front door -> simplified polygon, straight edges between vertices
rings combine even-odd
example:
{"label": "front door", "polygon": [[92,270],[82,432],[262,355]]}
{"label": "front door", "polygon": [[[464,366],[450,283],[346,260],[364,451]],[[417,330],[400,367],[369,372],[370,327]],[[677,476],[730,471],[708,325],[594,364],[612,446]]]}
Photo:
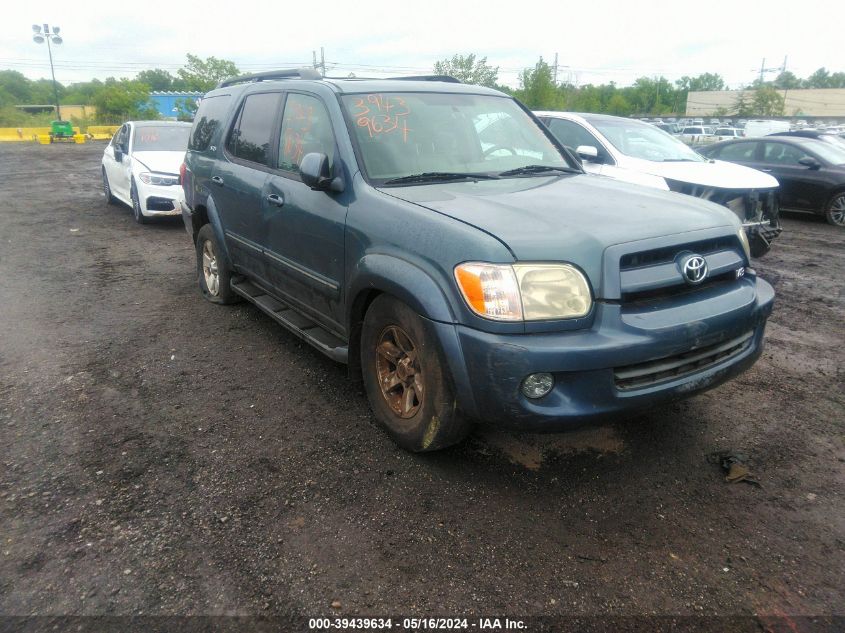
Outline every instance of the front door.
{"label": "front door", "polygon": [[812,211],[819,210],[824,203],[824,189],[823,179],[819,177],[819,170],[800,164],[799,161],[804,158],[815,158],[796,145],[780,142],[766,140],[763,144],[761,162],[761,168],[776,178],[780,184],[780,205],[785,208]]}
{"label": "front door", "polygon": [[269,273],[280,294],[316,319],[339,333],[344,334],[342,309],[340,303],[344,265],[344,240],[347,203],[344,194],[312,190],[302,182],[299,173],[299,163],[305,154],[316,152],[328,155],[333,173],[335,169],[336,142],[328,112],[321,99],[309,94],[289,92],[286,97],[281,126],[276,172],[266,180],[262,202],[264,225],[263,245]]}

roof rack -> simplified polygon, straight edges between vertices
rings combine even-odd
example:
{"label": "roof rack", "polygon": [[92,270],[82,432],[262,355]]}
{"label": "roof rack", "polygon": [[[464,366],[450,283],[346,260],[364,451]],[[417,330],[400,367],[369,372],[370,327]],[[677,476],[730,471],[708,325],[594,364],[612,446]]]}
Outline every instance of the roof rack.
{"label": "roof rack", "polygon": [[322,79],[322,75],[314,69],[306,67],[294,69],[269,71],[258,73],[239,76],[226,79],[217,84],[216,88],[222,88],[241,83],[256,82],[279,79],[294,78],[313,80]]}
{"label": "roof rack", "polygon": [[417,76],[407,76],[391,77],[387,79],[396,80],[419,81],[435,81],[451,83],[463,83],[458,79],[448,75],[419,75]]}
{"label": "roof rack", "polygon": [[450,83],[462,83],[461,81],[453,77],[446,75],[420,75],[418,76],[377,77],[361,76],[350,77],[334,76],[326,76],[322,79],[342,81],[391,81],[395,80],[418,81],[438,81]]}

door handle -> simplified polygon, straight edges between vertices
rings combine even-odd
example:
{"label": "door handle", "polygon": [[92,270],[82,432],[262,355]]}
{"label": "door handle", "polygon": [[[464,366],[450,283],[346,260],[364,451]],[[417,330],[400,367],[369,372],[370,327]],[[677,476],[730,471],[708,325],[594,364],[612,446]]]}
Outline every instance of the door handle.
{"label": "door handle", "polygon": [[284,205],[284,196],[277,194],[270,194],[266,196],[266,201],[271,204],[280,207]]}
{"label": "door handle", "polygon": [[224,181],[222,177],[218,176],[213,176],[211,179],[212,182],[220,186],[224,185]]}

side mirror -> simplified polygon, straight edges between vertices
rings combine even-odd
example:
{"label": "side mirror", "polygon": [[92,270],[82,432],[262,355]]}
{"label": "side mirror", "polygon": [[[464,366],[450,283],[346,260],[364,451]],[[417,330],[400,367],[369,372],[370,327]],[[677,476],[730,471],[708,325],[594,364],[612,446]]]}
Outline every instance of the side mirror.
{"label": "side mirror", "polygon": [[799,159],[798,163],[807,167],[812,170],[816,170],[820,168],[822,164],[819,161],[812,157],[807,156]]}
{"label": "side mirror", "polygon": [[584,161],[589,161],[596,162],[598,158],[598,151],[596,147],[592,146],[578,146],[576,150],[576,154]]}
{"label": "side mirror", "polygon": [[332,178],[329,165],[329,159],[327,155],[322,153],[313,152],[305,155],[302,159],[299,166],[300,174],[303,182],[313,190],[320,191],[327,191],[342,192],[344,188],[343,180],[340,177]]}
{"label": "side mirror", "polygon": [[123,153],[120,147],[118,146],[114,146],[113,151],[114,157],[117,162],[122,162],[123,157]]}

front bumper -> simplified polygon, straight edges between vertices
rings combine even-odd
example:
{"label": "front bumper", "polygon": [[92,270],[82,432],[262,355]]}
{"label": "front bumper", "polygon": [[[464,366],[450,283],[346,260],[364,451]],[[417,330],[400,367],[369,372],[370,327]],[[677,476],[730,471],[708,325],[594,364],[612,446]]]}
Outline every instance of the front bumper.
{"label": "front bumper", "polygon": [[[717,288],[705,289],[690,298],[667,305],[650,304],[637,307],[597,302],[592,326],[585,330],[538,334],[506,335],[483,332],[459,325],[435,324],[453,375],[459,405],[464,412],[480,421],[529,431],[558,431],[689,396],[718,385],[750,367],[761,354],[766,320],[773,307],[774,292],[768,282],[749,276],[727,290]],[[705,350],[724,350],[701,365],[675,375],[656,372],[653,379],[640,380],[633,385],[620,378],[635,368],[658,368],[705,355]],[[521,393],[521,383],[528,374],[547,371],[556,378],[552,391],[541,399],[530,400]],[[731,341],[743,341],[741,346],[729,348]]]}

